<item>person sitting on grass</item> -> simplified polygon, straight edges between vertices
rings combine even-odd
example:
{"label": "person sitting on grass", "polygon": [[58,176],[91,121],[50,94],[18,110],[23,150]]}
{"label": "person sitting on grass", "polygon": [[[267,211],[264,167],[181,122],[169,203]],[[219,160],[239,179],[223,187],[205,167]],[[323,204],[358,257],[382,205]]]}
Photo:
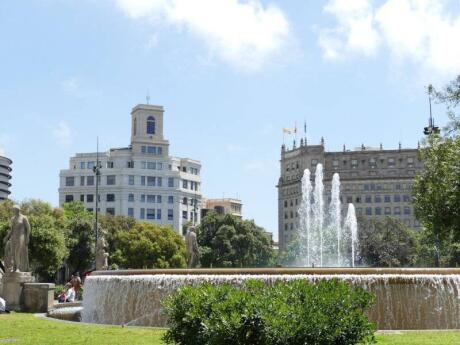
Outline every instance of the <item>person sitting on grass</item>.
{"label": "person sitting on grass", "polygon": [[10,313],[10,312],[6,307],[6,301],[2,298],[0,296],[0,314],[5,313]]}

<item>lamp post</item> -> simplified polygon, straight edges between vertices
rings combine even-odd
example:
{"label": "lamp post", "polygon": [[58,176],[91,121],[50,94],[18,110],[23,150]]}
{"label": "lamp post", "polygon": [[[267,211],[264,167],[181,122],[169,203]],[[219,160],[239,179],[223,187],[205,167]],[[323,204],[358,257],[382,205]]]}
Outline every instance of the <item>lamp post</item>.
{"label": "lamp post", "polygon": [[96,164],[93,168],[93,173],[94,171],[96,181],[95,184],[95,188],[96,192],[95,199],[95,232],[95,267],[97,270],[97,260],[96,255],[97,257],[99,230],[98,223],[98,219],[99,197],[99,190],[100,166],[99,158],[98,145],[98,137],[97,140],[97,145],[96,160]]}

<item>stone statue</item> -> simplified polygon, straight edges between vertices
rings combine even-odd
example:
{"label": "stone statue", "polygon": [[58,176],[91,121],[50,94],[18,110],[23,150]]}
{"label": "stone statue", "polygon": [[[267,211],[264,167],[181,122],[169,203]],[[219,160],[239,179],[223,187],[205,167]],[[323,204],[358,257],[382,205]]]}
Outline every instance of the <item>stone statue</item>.
{"label": "stone statue", "polygon": [[107,270],[108,268],[108,258],[109,254],[106,251],[107,243],[105,239],[104,234],[101,230],[99,235],[97,243],[96,260],[96,270]]}
{"label": "stone statue", "polygon": [[29,266],[28,249],[30,233],[30,225],[27,217],[20,213],[20,207],[17,205],[13,205],[12,210],[14,215],[11,221],[11,227],[3,241],[5,244],[5,267],[7,272],[29,272]]}
{"label": "stone statue", "polygon": [[187,232],[185,236],[185,240],[187,255],[187,267],[190,268],[194,268],[198,266],[199,262],[200,255],[197,241],[197,237],[195,231],[195,227],[191,226],[187,229]]}

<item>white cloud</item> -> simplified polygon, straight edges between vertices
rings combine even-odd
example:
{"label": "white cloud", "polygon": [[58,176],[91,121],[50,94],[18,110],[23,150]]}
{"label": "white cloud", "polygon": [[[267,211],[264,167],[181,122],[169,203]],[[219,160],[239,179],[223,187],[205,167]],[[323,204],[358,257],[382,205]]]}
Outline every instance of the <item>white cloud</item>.
{"label": "white cloud", "polygon": [[57,140],[58,144],[66,147],[70,146],[71,142],[72,142],[73,134],[71,129],[67,123],[63,121],[60,121],[56,128],[54,128],[52,132],[55,139]]}
{"label": "white cloud", "polygon": [[184,28],[204,41],[212,52],[228,63],[248,69],[258,69],[268,60],[281,51],[289,39],[290,29],[288,21],[281,10],[273,5],[263,6],[260,0],[241,1],[237,0],[115,0],[119,8],[128,16],[134,19],[144,18],[150,21],[154,25],[161,21],[180,28]]}
{"label": "white cloud", "polygon": [[460,46],[457,41],[460,36],[460,13],[453,13],[452,9],[448,9],[448,1],[426,0],[386,0],[379,6],[373,6],[371,0],[331,0],[324,8],[325,12],[332,14],[337,19],[337,26],[332,29],[323,29],[320,33],[318,42],[322,48],[325,57],[331,59],[357,54],[370,55],[374,53],[380,48],[387,48],[394,59],[399,62],[409,62],[418,64],[424,69],[436,72],[443,75],[450,75],[460,73]]}

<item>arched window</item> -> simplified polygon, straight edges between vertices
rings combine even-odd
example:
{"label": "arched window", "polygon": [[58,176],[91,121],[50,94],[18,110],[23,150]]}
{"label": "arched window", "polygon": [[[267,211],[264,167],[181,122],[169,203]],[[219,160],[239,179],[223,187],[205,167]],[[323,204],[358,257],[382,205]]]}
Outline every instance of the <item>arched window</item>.
{"label": "arched window", "polygon": [[147,119],[147,134],[155,134],[155,118],[153,116],[149,116]]}

